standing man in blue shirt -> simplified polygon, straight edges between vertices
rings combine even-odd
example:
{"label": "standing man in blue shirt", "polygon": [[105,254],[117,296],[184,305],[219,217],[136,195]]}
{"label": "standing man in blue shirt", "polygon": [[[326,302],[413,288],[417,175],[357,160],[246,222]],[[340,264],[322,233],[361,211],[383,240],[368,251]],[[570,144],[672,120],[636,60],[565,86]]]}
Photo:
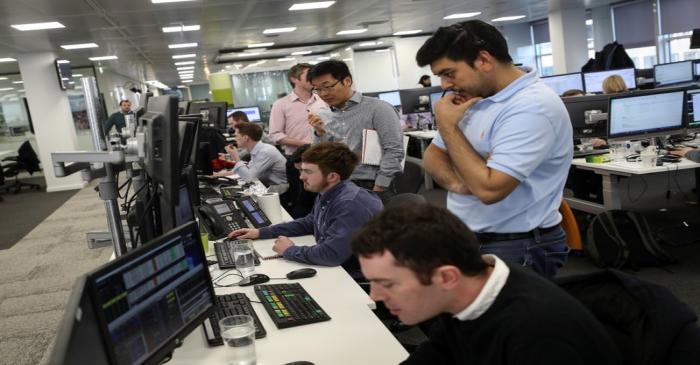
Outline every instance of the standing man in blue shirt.
{"label": "standing man in blue shirt", "polygon": [[121,133],[122,129],[126,126],[125,115],[132,114],[132,112],[130,109],[131,104],[129,100],[121,100],[119,103],[120,110],[114,113],[109,117],[104,126],[104,131],[105,135],[109,135],[109,133],[113,126],[116,127],[118,133]]}
{"label": "standing man in blue shirt", "polygon": [[[354,184],[349,179],[358,162],[358,157],[344,144],[337,142],[322,142],[311,146],[302,156],[300,179],[303,181],[305,190],[319,193],[311,213],[304,217],[296,220],[259,229],[248,228],[234,231],[229,234],[229,238],[268,239],[278,237],[272,249],[289,260],[305,263],[329,266],[342,266],[354,279],[361,279],[362,275],[357,257],[352,254],[350,243],[353,233],[383,208],[382,202],[376,195]],[[297,246],[288,237],[299,236],[313,234],[317,243],[313,246]]]}
{"label": "standing man in blue shirt", "polygon": [[451,89],[455,92],[438,101],[435,108],[439,134],[426,151],[424,158],[425,169],[448,191],[447,207],[478,235],[482,252],[495,254],[506,261],[528,266],[542,275],[553,277],[566,261],[568,250],[565,233],[560,226],[561,216],[558,211],[562,198],[563,188],[573,155],[572,130],[568,114],[560,98],[537,77],[535,70],[518,68],[513,64],[504,38],[495,27],[477,19],[440,28],[425,43],[417,53],[416,59],[419,66],[429,65],[434,74],[440,77],[443,89]]}

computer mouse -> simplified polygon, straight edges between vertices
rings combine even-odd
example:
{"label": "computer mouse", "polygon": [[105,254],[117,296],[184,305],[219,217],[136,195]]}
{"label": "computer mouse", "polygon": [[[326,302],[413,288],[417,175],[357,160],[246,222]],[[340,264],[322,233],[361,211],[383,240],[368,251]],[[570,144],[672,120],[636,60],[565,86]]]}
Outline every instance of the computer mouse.
{"label": "computer mouse", "polygon": [[238,284],[238,286],[247,286],[265,283],[269,281],[270,280],[269,276],[268,276],[264,274],[254,274],[241,280]]}
{"label": "computer mouse", "polygon": [[314,276],[317,272],[315,269],[311,268],[300,268],[302,269],[295,270],[290,272],[285,275],[289,279],[299,279],[308,278]]}
{"label": "computer mouse", "polygon": [[307,361],[294,361],[284,364],[285,365],[314,365],[314,363]]}

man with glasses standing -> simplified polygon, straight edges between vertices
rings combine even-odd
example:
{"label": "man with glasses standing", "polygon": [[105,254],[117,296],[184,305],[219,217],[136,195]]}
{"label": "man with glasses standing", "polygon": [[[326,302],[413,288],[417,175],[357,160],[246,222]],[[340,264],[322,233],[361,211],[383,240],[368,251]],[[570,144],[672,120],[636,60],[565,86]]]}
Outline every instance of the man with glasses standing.
{"label": "man with glasses standing", "polygon": [[363,164],[354,169],[351,179],[357,185],[377,193],[385,203],[394,193],[391,187],[394,176],[402,171],[401,162],[404,158],[403,139],[399,117],[393,107],[384,101],[364,96],[352,89],[353,80],[346,63],[336,60],[330,60],[319,63],[309,71],[309,79],[313,87],[313,92],[330,106],[332,113],[309,114],[309,122],[314,130],[314,142],[327,141],[338,141],[344,143],[356,154],[361,157],[363,149],[363,129],[369,129],[377,132],[382,155],[378,166]]}

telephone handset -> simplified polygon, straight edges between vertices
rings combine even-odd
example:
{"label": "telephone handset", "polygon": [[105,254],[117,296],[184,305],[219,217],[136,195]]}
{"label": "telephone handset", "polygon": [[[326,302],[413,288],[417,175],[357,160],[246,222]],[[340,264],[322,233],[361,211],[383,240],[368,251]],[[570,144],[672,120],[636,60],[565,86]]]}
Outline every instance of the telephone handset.
{"label": "telephone handset", "polygon": [[271,225],[269,218],[265,214],[259,207],[255,201],[249,196],[243,196],[235,199],[240,209],[246,216],[255,228],[260,228],[265,227]]}
{"label": "telephone handset", "polygon": [[233,202],[224,200],[219,202],[209,204],[203,203],[199,208],[200,217],[203,221],[209,232],[213,237],[213,239],[218,239],[226,237],[232,231],[244,228],[248,228],[246,221]]}

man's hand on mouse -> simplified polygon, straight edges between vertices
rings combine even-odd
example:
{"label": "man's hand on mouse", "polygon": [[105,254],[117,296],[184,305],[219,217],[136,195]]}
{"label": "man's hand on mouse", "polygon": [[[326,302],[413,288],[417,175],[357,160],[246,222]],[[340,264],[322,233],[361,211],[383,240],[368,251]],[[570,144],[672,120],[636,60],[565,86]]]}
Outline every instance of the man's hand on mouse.
{"label": "man's hand on mouse", "polygon": [[273,247],[272,246],[273,251],[280,255],[283,255],[284,253],[289,247],[294,246],[294,242],[291,241],[288,237],[284,236],[279,236],[275,241]]}
{"label": "man's hand on mouse", "polygon": [[243,228],[245,229],[241,229],[235,230],[229,233],[228,236],[229,239],[257,239],[260,237],[260,233],[258,229],[250,228]]}

